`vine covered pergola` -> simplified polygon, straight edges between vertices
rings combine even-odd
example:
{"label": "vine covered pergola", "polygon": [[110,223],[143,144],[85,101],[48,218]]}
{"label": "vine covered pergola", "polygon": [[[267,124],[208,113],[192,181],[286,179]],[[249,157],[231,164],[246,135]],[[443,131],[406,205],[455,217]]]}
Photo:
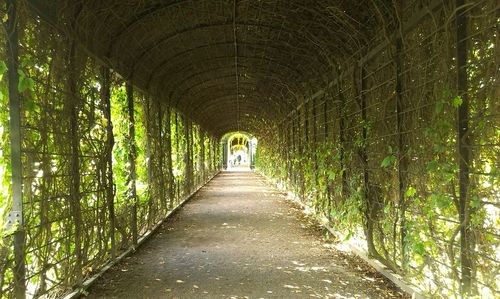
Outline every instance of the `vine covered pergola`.
{"label": "vine covered pergola", "polygon": [[1,298],[56,297],[81,293],[101,270],[136,249],[170,214],[228,163],[224,140],[229,132],[247,132],[259,140],[255,162],[256,170],[290,192],[337,232],[336,240],[363,244],[370,256],[430,297],[474,296],[492,298],[499,296],[500,246],[500,91],[499,4],[493,0],[425,0],[403,1],[369,0],[358,1],[338,0],[116,0],[98,1],[68,0],[3,0],[0,6],[4,29],[0,34],[0,186],[0,233],[0,294]]}

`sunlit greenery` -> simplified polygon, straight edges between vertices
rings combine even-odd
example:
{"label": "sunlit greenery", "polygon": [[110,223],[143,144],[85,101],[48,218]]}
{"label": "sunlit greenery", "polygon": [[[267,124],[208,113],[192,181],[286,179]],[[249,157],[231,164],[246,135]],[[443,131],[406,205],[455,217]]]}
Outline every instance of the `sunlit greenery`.
{"label": "sunlit greenery", "polygon": [[[467,236],[461,236],[460,209],[460,184],[459,165],[461,157],[457,144],[458,111],[465,102],[456,89],[455,53],[449,50],[456,46],[453,38],[445,32],[437,32],[423,26],[411,31],[405,38],[401,101],[403,108],[397,115],[393,52],[386,51],[366,63],[365,91],[360,95],[359,70],[347,71],[319,103],[310,100],[276,127],[262,126],[263,136],[258,151],[257,168],[289,191],[315,211],[319,219],[325,222],[337,232],[337,240],[359,246],[432,298],[497,298],[500,287],[498,277],[500,270],[500,210],[499,206],[500,190],[500,145],[498,85],[498,34],[495,30],[495,18],[484,18],[489,8],[488,3],[474,10],[470,28],[468,76],[469,132],[471,159],[468,186],[466,205]],[[467,294],[461,294],[461,265],[464,253],[472,262],[472,290]],[[466,238],[469,246],[463,247],[461,238]],[[434,15],[439,20],[444,16]],[[326,119],[320,117],[325,112]]]}
{"label": "sunlit greenery", "polygon": [[[166,215],[217,171],[220,154],[215,137],[163,102],[138,91],[133,92],[135,139],[130,138],[131,123],[126,83],[119,75],[111,71],[107,84],[102,66],[76,45],[72,51],[72,42],[62,37],[47,25],[32,19],[20,25],[20,65],[16,72],[19,77],[18,91],[21,95],[23,196],[24,226],[7,230],[5,219],[12,203],[11,186],[9,125],[9,105],[6,57],[4,45],[0,54],[0,298],[12,297],[13,279],[13,255],[12,230],[22,229],[26,238],[24,254],[27,268],[27,296],[62,296],[97,272],[117,255],[132,247],[135,226],[139,239],[154,228]],[[131,162],[135,164],[135,179],[131,174]],[[5,38],[2,31],[0,43],[5,45]],[[111,115],[106,117],[108,105]],[[137,154],[132,155],[133,146]]]}

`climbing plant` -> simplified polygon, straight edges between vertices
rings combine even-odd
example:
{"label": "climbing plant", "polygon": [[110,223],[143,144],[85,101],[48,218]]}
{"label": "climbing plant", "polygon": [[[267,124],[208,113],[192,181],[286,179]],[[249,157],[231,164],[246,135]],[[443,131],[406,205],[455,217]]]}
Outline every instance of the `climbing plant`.
{"label": "climbing plant", "polygon": [[[326,87],[321,95],[308,98],[276,127],[263,126],[258,152],[257,169],[283,186],[316,211],[316,215],[336,230],[338,240],[364,247],[370,256],[379,260],[430,297],[449,298],[473,297],[492,298],[499,296],[498,278],[500,267],[497,253],[500,247],[499,216],[499,160],[500,146],[498,86],[498,19],[493,4],[487,1],[477,1],[459,9],[447,4],[425,14],[416,26],[410,26],[414,15],[383,8],[378,12],[385,11],[384,34],[373,41],[372,47],[378,46],[376,55],[367,50],[341,66],[338,78]],[[388,34],[393,30],[405,30],[402,36]],[[470,22],[462,28],[464,15]]]}
{"label": "climbing plant", "polygon": [[[7,42],[4,29],[0,34],[1,49],[0,60],[0,298],[11,298],[23,293],[30,297],[59,297],[79,289],[85,281],[122,253],[135,247],[182,201],[218,171],[217,163],[200,163],[200,157],[207,157],[216,142],[214,136],[171,107],[166,102],[141,91],[101,62],[90,56],[76,41],[37,19],[29,17],[23,6],[19,5],[16,25],[19,42],[13,46],[19,49],[17,69],[8,69],[6,61],[13,58],[6,50]],[[8,73],[13,72],[20,82],[15,87],[20,96],[22,188],[22,225],[8,224],[13,203],[10,152],[11,146],[9,116],[12,106],[10,102]],[[9,19],[2,1],[2,20]],[[15,243],[15,236],[23,235],[23,243]],[[13,271],[21,266],[25,269],[24,273]],[[216,162],[218,153],[211,155]]]}

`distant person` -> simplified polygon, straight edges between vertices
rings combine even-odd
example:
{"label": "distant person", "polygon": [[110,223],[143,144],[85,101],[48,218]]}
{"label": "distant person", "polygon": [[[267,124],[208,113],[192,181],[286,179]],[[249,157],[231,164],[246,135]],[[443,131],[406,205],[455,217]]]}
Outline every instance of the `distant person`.
{"label": "distant person", "polygon": [[242,164],[241,163],[241,155],[238,155],[237,159],[238,161],[238,165]]}

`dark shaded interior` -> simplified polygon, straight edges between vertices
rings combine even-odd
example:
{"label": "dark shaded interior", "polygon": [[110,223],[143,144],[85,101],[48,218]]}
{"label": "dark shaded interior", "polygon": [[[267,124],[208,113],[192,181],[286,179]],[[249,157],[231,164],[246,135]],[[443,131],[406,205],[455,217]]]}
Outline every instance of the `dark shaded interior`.
{"label": "dark shaded interior", "polygon": [[389,14],[394,8],[390,1],[262,1],[246,0],[224,1],[126,1],[49,1],[33,0],[28,3],[46,20],[77,39],[95,56],[108,64],[125,78],[140,88],[183,112],[211,132],[220,136],[226,132],[238,130],[255,131],[255,121],[279,119],[284,117],[307,97],[318,91],[334,78],[342,62],[361,51],[377,33],[377,9],[381,15]]}

